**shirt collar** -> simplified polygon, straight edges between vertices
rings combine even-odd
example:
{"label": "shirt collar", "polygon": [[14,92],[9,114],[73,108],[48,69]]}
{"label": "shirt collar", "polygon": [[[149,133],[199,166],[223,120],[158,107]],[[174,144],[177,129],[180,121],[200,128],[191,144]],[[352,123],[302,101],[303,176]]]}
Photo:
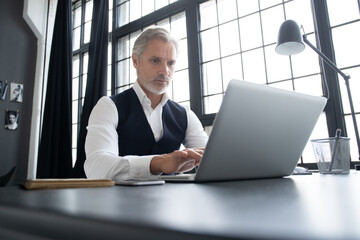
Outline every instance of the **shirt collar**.
{"label": "shirt collar", "polygon": [[[151,102],[149,98],[148,98],[143,90],[140,86],[138,82],[139,81],[135,81],[133,88],[142,106],[151,106]],[[158,107],[162,107],[165,105],[169,98],[167,93],[165,92],[163,95],[161,102],[156,106]]]}

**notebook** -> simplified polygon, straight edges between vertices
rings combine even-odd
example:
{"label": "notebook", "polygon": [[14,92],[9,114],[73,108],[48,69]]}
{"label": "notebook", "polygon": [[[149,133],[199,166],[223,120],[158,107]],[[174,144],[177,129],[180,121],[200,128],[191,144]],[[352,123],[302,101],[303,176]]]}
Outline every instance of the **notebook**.
{"label": "notebook", "polygon": [[279,89],[264,85],[256,84],[239,80],[230,80],[220,108],[216,116],[210,136],[201,161],[195,174],[165,175],[158,178],[168,181],[186,181],[201,182],[267,178],[284,177],[292,174],[309,139],[315,125],[327,102],[326,98],[318,96],[312,96],[296,92]]}

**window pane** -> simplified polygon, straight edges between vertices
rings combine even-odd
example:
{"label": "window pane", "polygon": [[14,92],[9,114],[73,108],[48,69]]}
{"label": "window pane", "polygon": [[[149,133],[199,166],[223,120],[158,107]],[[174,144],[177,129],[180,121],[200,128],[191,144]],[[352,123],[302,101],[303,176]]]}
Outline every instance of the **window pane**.
{"label": "window pane", "polygon": [[236,20],[231,22],[230,22],[220,26],[219,28],[220,34],[220,38],[221,56],[226,56],[240,52],[240,45],[238,27],[238,21]]}
{"label": "window pane", "polygon": [[223,95],[222,94],[218,94],[220,95],[216,95],[207,97],[204,98],[204,102],[205,114],[217,113],[219,110],[223,97]]}
{"label": "window pane", "polygon": [[180,48],[175,66],[176,70],[181,70],[187,68],[188,68],[188,60],[187,43],[187,39],[185,39],[178,42],[179,44],[179,50]]}
{"label": "window pane", "polygon": [[78,9],[77,7],[74,11],[73,20],[73,27],[76,28],[74,27],[79,27],[81,24],[81,9],[82,9],[80,6]]}
{"label": "window pane", "polygon": [[182,71],[176,72],[176,73],[173,79],[173,88],[174,90],[172,99],[177,102],[182,102],[190,99],[189,92],[189,74],[187,69]]}
{"label": "window pane", "polygon": [[202,58],[203,62],[215,59],[220,57],[219,44],[219,38],[218,29],[217,27],[208,30],[201,33],[202,49]]}
{"label": "window pane", "polygon": [[154,7],[155,7],[154,4],[154,0],[145,0],[147,1],[142,1],[142,16],[144,16],[154,11],[155,10]]}
{"label": "window pane", "polygon": [[141,0],[131,0],[130,7],[130,21],[133,21],[140,18],[141,16]]}
{"label": "window pane", "polygon": [[185,38],[187,35],[186,20],[185,16],[185,12],[180,13],[172,17],[171,18],[171,32],[174,38],[179,39]]}
{"label": "window pane", "polygon": [[93,5],[93,1],[89,1],[86,3],[85,10],[85,22],[87,22],[91,20],[92,18]]}
{"label": "window pane", "polygon": [[258,47],[262,45],[262,38],[261,31],[260,18],[259,13],[257,13],[244,18],[239,19],[240,31],[241,45],[242,51],[243,51]]}
{"label": "window pane", "polygon": [[82,94],[81,98],[83,99],[85,96],[87,81],[87,74],[84,74],[82,78]]}
{"label": "window pane", "polygon": [[356,0],[348,0],[344,1],[334,0],[326,0],[328,8],[329,16],[331,26],[333,26],[351,21],[355,19],[359,19],[359,10],[358,1]]}
{"label": "window pane", "polygon": [[219,0],[217,1],[218,5],[218,12],[219,22],[220,24],[228,21],[233,20],[237,18],[237,5],[236,0]]}
{"label": "window pane", "polygon": [[244,53],[243,54],[243,58],[244,76],[244,80],[247,81],[261,84],[265,84],[266,82],[265,69],[264,64],[264,60],[263,49],[258,49],[256,50],[251,51]]}
{"label": "window pane", "polygon": [[72,81],[72,99],[75,100],[79,98],[79,78],[77,77],[75,78],[73,78]]}
{"label": "window pane", "polygon": [[117,63],[117,80],[116,85],[117,87],[122,86],[129,84],[129,59],[126,59]]}
{"label": "window pane", "polygon": [[220,60],[216,60],[205,64],[203,64],[203,92],[205,96],[208,95],[219,93],[223,93],[222,84],[221,69],[220,64]]}
{"label": "window pane", "polygon": [[129,2],[127,2],[117,7],[117,19],[118,27],[120,27],[128,23],[129,21]]}
{"label": "window pane", "polygon": [[317,75],[306,77],[299,78],[294,80],[295,91],[297,92],[301,92],[307,94],[315,96],[323,96],[322,85],[321,77],[320,74],[317,74]]}
{"label": "window pane", "polygon": [[84,44],[85,44],[90,42],[91,26],[91,20],[90,22],[86,23],[84,27]]}
{"label": "window pane", "polygon": [[168,0],[155,0],[155,9],[157,10],[167,5],[168,5]]}
{"label": "window pane", "polygon": [[[108,25],[109,23],[108,27],[108,31],[111,32],[112,32],[112,26],[113,28],[112,24],[113,20],[112,22],[113,15],[113,11],[111,10],[109,11],[108,20]],[[111,0],[109,1],[112,2]]]}
{"label": "window pane", "polygon": [[78,101],[72,101],[72,123],[77,123],[78,121]]}
{"label": "window pane", "polygon": [[291,77],[290,59],[289,56],[280,55],[275,52],[275,45],[271,45],[267,47],[265,47],[266,63],[266,67],[267,73],[268,83],[281,80],[290,79]]}
{"label": "window pane", "polygon": [[78,124],[73,124],[72,127],[72,147],[75,148],[77,147],[77,141],[78,129],[77,131],[78,127]]}
{"label": "window pane", "polygon": [[87,52],[83,54],[83,69],[82,67],[83,72],[82,73],[84,74],[88,72],[88,66],[89,56],[88,52]]}
{"label": "window pane", "polygon": [[80,39],[81,29],[79,28],[77,28],[73,30],[73,50],[76,50],[80,48]]}
{"label": "window pane", "polygon": [[127,36],[124,37],[119,39],[118,42],[118,46],[117,44],[118,50],[118,55],[116,60],[122,60],[129,57],[130,55],[130,51],[129,47],[130,47],[129,37]]}
{"label": "window pane", "polygon": [[80,67],[79,55],[74,55],[73,57],[73,61],[72,65],[73,63],[72,70],[72,77],[78,77],[79,75],[79,65]]}
{"label": "window pane", "polygon": [[250,0],[237,0],[238,8],[238,13],[239,17],[241,17],[255,12],[259,11],[259,8],[258,1]]}
{"label": "window pane", "polygon": [[283,2],[281,1],[283,0],[261,0],[259,1],[260,5],[260,8],[263,9],[276,5]]}
{"label": "window pane", "polygon": [[222,59],[222,65],[223,85],[223,89],[225,90],[227,87],[229,81],[233,79],[237,79],[241,80],[243,79],[242,72],[242,63],[240,54],[238,54],[228,57]]}
{"label": "window pane", "polygon": [[356,22],[351,24],[345,25],[341,27],[333,28],[332,33],[335,51],[336,61],[337,65],[339,68],[357,65],[360,64],[359,56],[360,54],[360,30],[359,32],[360,26],[360,22]]}
{"label": "window pane", "polygon": [[217,19],[216,2],[215,0],[211,0],[200,5],[200,18],[201,30],[203,30],[214,26],[218,24]]}

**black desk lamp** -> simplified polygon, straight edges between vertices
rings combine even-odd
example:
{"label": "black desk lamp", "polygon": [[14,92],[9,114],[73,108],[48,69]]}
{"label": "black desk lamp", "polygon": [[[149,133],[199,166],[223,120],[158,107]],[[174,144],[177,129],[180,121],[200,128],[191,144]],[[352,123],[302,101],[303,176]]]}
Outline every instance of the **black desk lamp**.
{"label": "black desk lamp", "polygon": [[349,83],[350,76],[345,74],[329,59],[319,50],[310,43],[307,39],[305,34],[301,34],[299,26],[295,21],[291,20],[285,20],[280,27],[278,35],[278,40],[277,45],[275,50],[278,54],[285,55],[291,55],[299,53],[305,49],[305,45],[304,42],[314,50],[322,59],[324,61],[334,70],[342,76],[345,81],[346,86],[350,105],[351,113],[353,121],[356,138],[358,148],[359,156],[360,161],[360,145],[359,134],[355,114]]}

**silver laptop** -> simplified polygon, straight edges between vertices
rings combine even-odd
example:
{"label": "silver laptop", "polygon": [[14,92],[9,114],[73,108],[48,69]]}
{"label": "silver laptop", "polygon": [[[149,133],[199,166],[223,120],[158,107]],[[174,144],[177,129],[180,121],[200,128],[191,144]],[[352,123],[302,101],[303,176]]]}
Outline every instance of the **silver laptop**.
{"label": "silver laptop", "polygon": [[239,80],[231,80],[228,86],[219,111],[217,115],[202,159],[195,174],[165,175],[159,177],[166,181],[190,181],[201,182],[284,177],[292,174],[298,162],[317,121],[324,108],[327,100],[323,97],[311,96],[291,91],[282,90],[264,85],[255,84]]}

